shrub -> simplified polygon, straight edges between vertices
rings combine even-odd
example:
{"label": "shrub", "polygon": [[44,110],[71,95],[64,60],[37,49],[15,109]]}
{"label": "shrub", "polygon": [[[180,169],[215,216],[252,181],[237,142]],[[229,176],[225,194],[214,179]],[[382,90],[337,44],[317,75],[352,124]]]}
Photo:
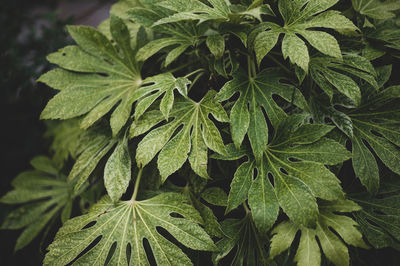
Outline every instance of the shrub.
{"label": "shrub", "polygon": [[392,65],[400,55],[400,30],[396,12],[400,7],[400,2],[372,0],[281,0],[277,1],[243,0],[125,0],[113,5],[110,17],[96,29],[84,26],[71,26],[67,28],[76,45],[67,46],[48,56],[48,60],[58,66],[38,79],[58,91],[42,112],[41,119],[63,119],[46,134],[53,138],[51,158],[40,156],[31,161],[35,170],[22,173],[12,183],[14,189],[1,198],[1,203],[21,205],[4,220],[3,229],[24,229],[17,242],[16,250],[26,246],[33,238],[59,220],[63,223],[43,260],[45,265],[85,264],[90,265],[184,265],[189,264],[282,265],[292,260],[299,265],[319,265],[328,261],[336,265],[350,265],[349,247],[367,248],[399,247],[400,234],[399,183],[394,177],[400,174],[400,86],[393,85]]}

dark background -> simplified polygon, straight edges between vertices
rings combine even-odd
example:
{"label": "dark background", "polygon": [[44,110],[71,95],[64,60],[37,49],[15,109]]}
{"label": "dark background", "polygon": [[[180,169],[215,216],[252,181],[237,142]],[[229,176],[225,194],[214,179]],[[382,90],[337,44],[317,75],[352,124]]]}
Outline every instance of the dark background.
{"label": "dark background", "polygon": [[[0,23],[1,27],[0,42],[0,83],[1,128],[0,126],[2,148],[1,157],[1,168],[0,197],[11,189],[10,182],[18,173],[31,168],[29,162],[35,155],[48,154],[49,141],[42,137],[46,128],[44,122],[39,120],[40,113],[54,92],[46,86],[35,81],[39,76],[53,67],[46,60],[46,55],[72,42],[65,30],[65,24],[84,24],[94,26],[107,17],[109,9],[113,1],[89,0],[64,1],[58,0],[1,0],[0,9]],[[30,245],[14,254],[13,249],[17,238],[21,231],[0,230],[0,265],[41,265],[42,258],[41,249],[41,239],[35,239]],[[1,204],[0,209],[0,224],[12,207]]]}

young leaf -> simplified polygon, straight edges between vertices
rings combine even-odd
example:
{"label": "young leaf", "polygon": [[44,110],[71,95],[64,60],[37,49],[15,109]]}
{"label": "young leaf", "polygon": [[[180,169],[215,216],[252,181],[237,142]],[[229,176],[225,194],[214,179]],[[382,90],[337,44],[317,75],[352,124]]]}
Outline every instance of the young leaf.
{"label": "young leaf", "polygon": [[[263,157],[260,163],[256,163],[251,154],[247,154],[248,160],[239,167],[231,184],[231,190],[228,197],[228,204],[226,212],[231,211],[248,198],[255,222],[260,231],[264,232],[272,226],[278,216],[278,203],[293,222],[309,227],[314,227],[318,214],[317,204],[315,197],[328,200],[333,200],[345,197],[338,180],[323,164],[333,165],[350,158],[350,153],[338,143],[332,140],[321,137],[333,128],[322,125],[316,125],[312,128],[307,125],[299,126],[305,116],[298,115],[290,117],[278,127],[275,136],[264,152]],[[309,140],[300,141],[302,135],[314,129],[314,137],[310,137]],[[269,182],[268,174],[272,175],[274,182],[274,186]],[[257,177],[253,182],[254,170],[257,169]],[[246,152],[241,154],[246,157]],[[228,147],[228,151],[233,149]]]}
{"label": "young leaf", "polygon": [[232,108],[230,113],[231,133],[234,144],[239,148],[247,132],[252,149],[257,159],[259,159],[265,149],[268,142],[268,127],[263,113],[261,108],[263,108],[271,122],[275,127],[287,115],[273,99],[273,95],[277,95],[303,109],[307,110],[307,104],[303,96],[299,90],[292,86],[281,82],[282,77],[278,69],[270,68],[261,72],[255,77],[251,77],[241,70],[233,75],[233,79],[225,84],[221,89],[216,98],[217,100],[222,101],[229,99],[236,93],[240,94]]}
{"label": "young leaf", "polygon": [[[186,200],[182,195],[175,193],[164,193],[147,200],[137,201],[122,201],[115,204],[110,198],[106,196],[91,208],[88,214],[67,221],[57,234],[55,240],[49,247],[43,265],[68,264],[81,255],[74,263],[79,264],[105,264],[107,260],[110,265],[145,265],[149,264],[143,244],[145,238],[148,242],[158,265],[169,265],[173,264],[186,265],[192,265],[190,259],[174,244],[159,233],[157,227],[165,229],[178,241],[187,247],[196,250],[214,251],[216,247],[211,239],[198,224],[202,222],[198,213]],[[177,213],[184,218],[176,218],[170,214]],[[97,238],[100,241],[94,242]]]}
{"label": "young leaf", "polygon": [[395,17],[397,15],[393,12],[400,9],[400,3],[396,0],[386,0],[382,2],[383,1],[375,0],[352,0],[352,4],[354,9],[361,14],[376,19],[387,19]]}
{"label": "young leaf", "polygon": [[111,110],[115,105],[116,107],[111,116],[110,123],[114,136],[124,126],[129,117],[133,102],[139,97],[134,95],[141,83],[140,70],[139,66],[134,59],[135,54],[130,45],[130,35],[124,21],[112,15],[110,25],[110,30],[116,43],[116,47],[100,32],[90,27],[82,26],[70,26],[68,30],[78,45],[66,47],[48,56],[48,60],[62,68],[53,70],[42,76],[39,80],[60,91],[55,97],[51,99],[42,113],[41,118],[46,119],[67,119],[83,115],[86,115],[81,122],[81,127],[86,128],[92,125]]}
{"label": "young leaf", "polygon": [[369,243],[375,248],[380,249],[378,248],[392,247],[398,249],[400,248],[400,232],[399,228],[400,224],[400,193],[399,195],[400,187],[399,183],[397,180],[393,181],[387,181],[382,183],[378,193],[374,196],[372,196],[368,193],[364,193],[352,196],[351,199],[358,203],[363,208],[354,214],[355,219],[359,223],[361,232],[365,235]]}
{"label": "young leaf", "polygon": [[287,221],[281,223],[273,229],[272,234],[274,234],[271,240],[271,256],[272,258],[281,253],[290,247],[298,230],[302,231],[299,245],[294,259],[298,265],[320,265],[321,259],[321,253],[316,238],[319,240],[323,252],[328,259],[336,265],[349,265],[349,256],[347,247],[338,236],[331,231],[332,228],[347,244],[359,247],[368,248],[363,240],[360,232],[356,229],[357,223],[347,216],[336,214],[337,213],[356,211],[360,209],[360,207],[348,200],[341,200],[341,201],[322,203],[320,209],[316,229],[311,229],[303,227]]}
{"label": "young leaf", "polygon": [[289,57],[291,62],[299,66],[307,72],[308,70],[309,57],[306,45],[297,35],[300,35],[308,41],[310,45],[317,49],[322,53],[335,58],[341,59],[342,57],[339,45],[335,38],[329,34],[325,32],[313,30],[312,28],[327,28],[339,31],[354,31],[358,29],[351,21],[336,11],[324,11],[334,5],[339,0],[331,0],[327,1],[313,0],[308,1],[298,0],[283,0],[279,2],[279,9],[284,21],[284,26],[282,27],[276,24],[268,22],[259,26],[255,31],[256,36],[254,42],[254,48],[258,64],[260,64],[265,55],[274,47],[280,34],[285,34],[282,44],[282,53],[284,58]]}
{"label": "young leaf", "polygon": [[[352,139],[353,155],[353,167],[357,177],[360,178],[361,183],[372,193],[376,193],[379,186],[379,172],[377,163],[370,149],[371,148],[384,164],[395,173],[400,174],[400,152],[398,147],[400,146],[400,110],[399,106],[400,90],[400,86],[393,86],[371,95],[370,98],[363,102],[360,108],[355,109],[347,113],[353,122],[354,134]],[[368,143],[370,148],[367,147],[365,143]]]}
{"label": "young leaf", "polygon": [[74,199],[75,195],[71,193],[72,189],[71,184],[66,183],[66,176],[62,175],[52,161],[46,157],[37,157],[32,160],[32,165],[37,169],[20,173],[12,182],[13,190],[9,192],[0,199],[0,202],[6,204],[23,204],[7,215],[1,226],[2,229],[24,229],[17,240],[15,248],[16,251],[22,249],[28,244],[53,221],[61,215],[62,222],[69,218],[71,204]]}
{"label": "young leaf", "polygon": [[[219,131],[209,117],[210,113],[216,119],[221,122],[227,122],[228,118],[225,111],[220,104],[214,100],[215,95],[215,91],[209,91],[205,97],[199,102],[195,102],[190,99],[181,98],[177,99],[171,112],[169,117],[174,118],[170,122],[149,132],[138,145],[136,156],[137,163],[143,167],[151,161],[156,155],[160,151],[157,162],[163,181],[170,175],[179,169],[185,163],[188,158],[191,166],[195,173],[205,178],[208,178],[207,167],[207,148],[224,155],[225,148],[221,137]],[[141,123],[139,118],[138,123]],[[174,136],[174,132],[177,132]]]}
{"label": "young leaf", "polygon": [[264,246],[269,242],[263,235],[259,233],[255,226],[250,213],[242,219],[227,219],[222,222],[222,229],[224,233],[224,237],[216,243],[218,250],[218,252],[213,253],[212,258],[214,265],[218,265],[220,260],[227,256],[229,253],[234,252],[231,265],[274,265],[272,261],[268,257],[267,251]]}

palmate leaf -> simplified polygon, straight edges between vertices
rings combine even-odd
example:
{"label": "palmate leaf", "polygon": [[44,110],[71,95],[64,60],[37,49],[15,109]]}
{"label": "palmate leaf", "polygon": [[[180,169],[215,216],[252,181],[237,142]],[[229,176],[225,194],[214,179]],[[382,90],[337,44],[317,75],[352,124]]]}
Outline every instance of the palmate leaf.
{"label": "palmate leaf", "polygon": [[354,214],[355,219],[359,223],[361,232],[364,234],[370,244],[375,248],[393,247],[399,250],[400,246],[400,184],[398,180],[398,176],[394,176],[393,180],[386,180],[381,185],[378,193],[374,196],[372,196],[368,193],[362,193],[357,195],[351,196],[351,199],[358,203],[363,208]]}
{"label": "palmate leaf", "polygon": [[299,90],[292,86],[281,82],[283,78],[280,74],[278,69],[270,68],[261,72],[254,77],[250,77],[244,71],[240,70],[233,75],[233,79],[225,84],[221,89],[216,98],[217,100],[222,101],[229,99],[236,93],[240,94],[232,108],[230,114],[231,133],[234,143],[238,148],[241,144],[246,134],[248,135],[253,152],[258,160],[261,156],[268,142],[268,130],[267,123],[261,108],[264,109],[273,126],[275,126],[283,119],[287,116],[286,114],[273,98],[274,95],[278,95],[287,101],[290,102],[304,110],[307,110],[307,104],[303,96]]}
{"label": "palmate leaf", "polygon": [[175,78],[171,73],[167,72],[152,77],[146,78],[143,82],[144,85],[149,84],[139,89],[140,94],[146,95],[139,100],[137,105],[135,109],[135,118],[138,119],[150,106],[156,99],[163,95],[162,99],[160,103],[160,110],[164,116],[167,121],[172,108],[174,99],[174,90],[176,89],[182,96],[187,97],[187,87],[191,82],[186,78]]}
{"label": "palmate leaf", "polygon": [[213,7],[211,7],[198,0],[169,0],[167,1],[162,1],[159,5],[174,11],[177,13],[161,19],[156,22],[152,25],[158,25],[186,20],[198,20],[201,22],[212,20],[217,21],[238,21],[242,17],[248,16],[253,17],[261,21],[261,15],[265,14],[270,15],[275,15],[269,5],[263,5],[260,1],[256,1],[248,7],[240,5],[235,5],[233,9],[229,0],[210,0],[206,1]]}
{"label": "palmate leaf", "polygon": [[[164,193],[149,199],[140,201],[122,201],[115,204],[106,196],[91,208],[88,214],[67,221],[57,234],[55,240],[49,247],[43,265],[65,265],[70,263],[81,254],[74,264],[81,265],[85,264],[98,265],[103,265],[107,263],[111,265],[150,265],[144,246],[144,238],[148,241],[152,252],[158,265],[192,265],[190,259],[174,244],[159,232],[156,228],[163,228],[178,241],[187,247],[196,250],[214,251],[216,248],[212,240],[198,224],[203,222],[195,209],[187,203],[185,198],[177,193]],[[179,214],[181,218],[177,218],[171,214]],[[91,246],[89,250],[85,249]],[[97,242],[93,243],[98,238]]]}
{"label": "palmate leaf", "polygon": [[[182,167],[188,158],[191,166],[195,173],[205,178],[208,178],[207,167],[207,154],[208,148],[221,154],[225,154],[225,148],[218,129],[209,118],[210,114],[217,120],[221,122],[227,122],[228,118],[226,113],[222,106],[214,100],[216,91],[209,91],[200,102],[195,102],[188,98],[177,98],[169,116],[174,119],[165,124],[153,130],[146,135],[138,145],[136,153],[136,160],[138,165],[142,167],[148,164],[156,155],[161,150],[157,161],[163,183],[167,177]],[[151,111],[145,113],[141,118],[133,123],[131,127],[131,137],[139,135],[145,132],[156,125],[163,120],[163,116],[161,112],[155,111]]]}
{"label": "palmate leaf", "polygon": [[272,260],[268,258],[267,247],[268,241],[256,228],[252,219],[251,213],[249,213],[242,219],[226,219],[221,223],[224,234],[224,237],[216,243],[218,248],[218,252],[213,253],[212,258],[214,265],[225,265],[223,264],[218,262],[225,257],[231,252],[233,251],[234,255],[230,265],[276,265]]}
{"label": "palmate leaf", "polygon": [[167,66],[177,59],[181,55],[190,47],[196,46],[199,42],[199,35],[203,34],[205,29],[197,29],[192,22],[160,25],[154,26],[154,23],[158,20],[168,16],[172,14],[172,11],[155,4],[157,2],[145,1],[142,7],[136,7],[128,11],[129,17],[133,19],[137,23],[155,32],[160,33],[161,38],[156,38],[145,45],[137,52],[136,59],[139,61],[145,61],[152,56],[165,48],[168,48],[164,63],[164,66]]}
{"label": "palmate leaf", "polygon": [[[318,209],[316,197],[327,200],[333,200],[343,198],[344,194],[340,186],[340,182],[333,173],[328,170],[324,165],[334,165],[350,158],[350,153],[340,144],[330,139],[323,138],[333,127],[325,125],[311,124],[301,125],[306,115],[293,115],[280,124],[271,143],[267,146],[262,159],[258,164],[250,153],[236,151],[233,145],[227,145],[228,156],[216,156],[221,159],[235,160],[244,156],[248,156],[248,160],[239,166],[232,181],[226,212],[231,211],[248,198],[248,202],[253,214],[253,218],[257,227],[262,233],[266,233],[276,220],[280,206],[293,222],[308,227],[314,227],[318,216]],[[273,186],[268,178],[270,174],[273,178]],[[256,169],[258,174],[253,181]]]}
{"label": "palmate leaf", "polygon": [[26,171],[18,175],[12,182],[13,190],[9,192],[0,199],[0,202],[5,204],[20,205],[6,217],[0,229],[24,229],[17,240],[14,250],[20,250],[30,243],[46,226],[48,226],[60,216],[63,223],[71,216],[72,204],[75,196],[72,192],[72,186],[66,182],[66,176],[59,173],[59,170],[49,158],[43,156],[39,156],[32,159],[31,163],[35,170]]}
{"label": "palmate leaf", "polygon": [[55,97],[51,99],[42,113],[41,118],[48,119],[66,119],[85,115],[81,122],[81,127],[88,128],[106,114],[115,106],[111,116],[110,123],[114,136],[124,126],[129,117],[133,102],[140,96],[134,94],[141,84],[140,69],[134,58],[136,53],[131,47],[130,35],[124,21],[112,15],[110,22],[110,30],[116,46],[100,32],[90,27],[82,26],[72,26],[68,27],[69,32],[78,45],[66,47],[48,56],[49,61],[61,67],[45,74],[38,80],[60,91]]}
{"label": "palmate leaf", "polygon": [[340,47],[336,39],[331,35],[325,32],[321,31],[312,30],[312,28],[324,28],[333,29],[339,31],[354,31],[358,29],[352,22],[337,11],[329,11],[323,12],[338,2],[338,0],[312,0],[308,1],[302,0],[281,0],[279,3],[279,9],[284,21],[284,26],[282,27],[274,23],[268,22],[259,25],[254,31],[256,35],[254,42],[254,49],[258,65],[265,56],[276,44],[281,33],[285,35],[282,42],[282,53],[285,59],[289,57],[290,61],[300,67],[305,71],[308,72],[309,56],[307,46],[303,40],[296,35],[300,35],[308,41],[308,43],[322,53],[335,58],[342,59]]}
{"label": "palmate leaf", "polygon": [[352,4],[354,9],[361,14],[376,19],[387,19],[395,17],[397,15],[393,12],[400,9],[400,3],[396,0],[387,0],[383,1],[375,0],[352,0]]}
{"label": "palmate leaf", "polygon": [[400,152],[399,148],[400,144],[400,86],[393,86],[377,92],[373,92],[368,99],[363,102],[360,107],[347,113],[352,122],[354,134],[352,140],[353,162],[353,167],[357,177],[360,178],[361,183],[372,193],[376,193],[379,187],[379,173],[378,164],[370,149],[372,149],[379,158],[389,169],[400,175]]}
{"label": "palmate leaf", "polygon": [[[326,57],[316,57],[311,59],[310,64],[310,73],[312,78],[315,82],[328,96],[332,100],[334,92],[333,87],[353,101],[354,105],[359,105],[361,101],[361,92],[358,84],[353,80],[351,76],[354,76],[367,82],[376,89],[378,89],[378,85],[376,79],[376,73],[371,63],[366,59],[360,56],[354,55],[344,55],[342,60]],[[341,72],[347,73],[343,75]]]}
{"label": "palmate leaf", "polygon": [[[281,223],[273,229],[272,234],[270,255],[272,258],[286,250],[290,247],[296,235],[297,231],[301,230],[301,235],[300,242],[294,259],[299,266],[320,265],[321,261],[321,252],[316,238],[318,238],[320,244],[323,252],[328,259],[330,261],[336,265],[349,265],[349,256],[347,247],[343,242],[353,246],[367,248],[367,246],[362,239],[362,235],[356,228],[358,225],[354,220],[348,217],[337,213],[353,212],[362,209],[356,204],[349,200],[342,200],[338,201],[328,202],[321,204],[316,229],[306,228],[287,221]],[[342,240],[330,230],[333,229],[342,239]]]}

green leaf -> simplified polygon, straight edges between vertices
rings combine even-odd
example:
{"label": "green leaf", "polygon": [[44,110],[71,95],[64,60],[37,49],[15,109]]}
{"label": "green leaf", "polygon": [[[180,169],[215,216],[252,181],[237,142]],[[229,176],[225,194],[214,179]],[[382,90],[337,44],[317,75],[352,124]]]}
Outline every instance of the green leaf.
{"label": "green leaf", "polygon": [[[376,89],[378,89],[378,85],[375,71],[371,63],[366,59],[360,56],[352,55],[345,55],[342,60],[334,59],[336,58],[321,57],[312,58],[310,65],[310,72],[313,79],[317,84],[330,98],[332,101],[333,93],[332,87],[335,87],[338,91],[346,96],[353,101],[356,105],[359,105],[361,101],[361,93],[359,85],[355,81],[353,77],[361,79],[367,82]],[[347,74],[342,74],[344,72]]]}
{"label": "green leaf", "polygon": [[119,142],[114,151],[109,158],[105,166],[104,173],[104,184],[108,194],[114,202],[118,201],[124,193],[125,193],[131,179],[131,159],[129,153],[128,146],[128,142],[126,138],[124,140]]}
{"label": "green leaf", "polygon": [[159,20],[153,25],[160,25],[160,24],[176,22],[183,20],[198,20],[202,21],[213,20],[228,20],[230,12],[228,1],[222,0],[207,0],[213,6],[211,7],[197,0],[169,0],[167,1],[162,1],[159,5],[174,11],[179,12],[167,17]]}
{"label": "green leaf", "polygon": [[[180,54],[184,52],[186,48],[192,45],[192,40],[184,38],[172,37],[165,37],[167,38],[157,39],[152,41],[147,44],[140,49],[139,50],[137,54],[136,59],[138,61],[145,61],[152,56],[164,48],[175,45],[176,46],[177,45],[182,48],[182,50]],[[174,60],[171,60],[170,59],[168,63],[170,63]],[[179,56],[174,56],[175,58],[173,59],[175,59]]]}
{"label": "green leaf", "polygon": [[[265,173],[261,172],[257,177],[252,183],[250,188],[248,192],[248,203],[252,211],[252,216],[255,223],[257,227],[261,234],[266,235],[268,231],[273,225],[276,219],[279,212],[279,206],[277,198],[274,189]],[[259,167],[258,170],[261,171],[266,171],[266,169]]]}
{"label": "green leaf", "polygon": [[[358,211],[360,207],[348,200],[343,200],[334,202],[326,202],[321,205],[316,229],[311,229],[296,225],[288,221],[284,221],[274,228],[272,232],[273,236],[271,240],[271,256],[272,258],[281,253],[290,247],[298,230],[302,231],[301,232],[300,242],[294,259],[298,265],[320,265],[321,259],[321,252],[316,239],[318,239],[324,253],[328,260],[337,265],[349,265],[349,256],[347,247],[343,242],[357,247],[368,248],[363,240],[360,232],[356,229],[357,223],[349,217],[335,213],[342,212]],[[355,207],[351,208],[345,206],[345,210],[340,206],[349,204]],[[341,239],[330,230],[332,229],[340,235]]]}
{"label": "green leaf", "polygon": [[227,196],[226,194],[221,188],[217,187],[211,187],[206,189],[201,193],[201,197],[206,201],[211,204],[218,206],[226,206],[227,204]]}
{"label": "green leaf", "polygon": [[186,78],[175,78],[171,73],[167,72],[151,77],[147,78],[143,81],[143,85],[137,92],[138,94],[143,95],[136,105],[135,112],[135,118],[138,119],[150,106],[155,100],[163,95],[160,104],[160,110],[164,116],[167,121],[172,108],[174,99],[174,90],[176,90],[183,96],[187,97],[187,86],[191,82]]}
{"label": "green leaf", "polygon": [[375,0],[352,0],[352,4],[354,9],[361,14],[376,19],[387,19],[392,18],[396,16],[395,11],[400,9],[400,4],[398,1],[394,0],[386,0],[382,2],[383,1]]}
{"label": "green leaf", "polygon": [[262,236],[256,228],[250,214],[242,219],[227,219],[222,222],[222,229],[224,233],[224,237],[216,243],[218,248],[218,252],[213,253],[212,258],[214,265],[218,265],[219,261],[232,252],[233,252],[231,265],[275,265],[268,257],[267,251],[265,247],[269,240]]}
{"label": "green leaf", "polygon": [[[351,111],[348,114],[352,121],[354,129],[354,134],[352,139],[353,155],[353,167],[357,177],[360,178],[361,183],[372,193],[377,193],[379,185],[379,174],[378,165],[374,156],[371,152],[371,148],[375,153],[386,166],[395,173],[400,174],[400,152],[398,147],[400,146],[400,135],[399,131],[400,119],[400,111],[399,107],[400,87],[394,86],[372,94],[369,99],[367,99],[362,103],[361,107]],[[368,142],[369,147],[365,146]]]}
{"label": "green leaf", "polygon": [[37,156],[31,160],[30,163],[35,169],[52,175],[57,175],[59,171],[50,158],[49,158],[45,156]]}
{"label": "green leaf", "polygon": [[225,42],[224,37],[219,34],[214,34],[207,37],[206,42],[207,46],[212,54],[217,58],[218,58],[222,57],[225,49]]}
{"label": "green leaf", "polygon": [[83,134],[81,139],[79,142],[79,146],[77,149],[77,154],[78,156],[68,176],[68,180],[75,182],[75,191],[79,189],[89,177],[96,167],[100,161],[112,148],[117,142],[117,140],[112,138],[110,132],[103,126],[97,126],[90,129]]}
{"label": "green leaf", "polygon": [[287,115],[273,99],[273,95],[277,95],[303,109],[308,109],[307,104],[303,96],[299,90],[292,86],[281,82],[282,77],[277,69],[270,68],[261,72],[254,78],[250,77],[242,71],[239,71],[233,75],[233,79],[225,84],[221,89],[217,96],[217,100],[222,101],[229,99],[236,93],[240,94],[232,108],[230,115],[231,130],[232,138],[236,146],[239,148],[247,132],[249,137],[252,149],[257,159],[261,157],[268,141],[268,129],[266,121],[261,109],[263,108],[271,122],[275,127]]}
{"label": "green leaf", "polygon": [[[55,240],[49,247],[43,265],[62,264],[68,264],[81,255],[74,263],[79,264],[104,264],[109,260],[110,265],[150,265],[143,244],[143,240],[147,239],[157,264],[162,265],[174,264],[185,265],[192,265],[190,259],[175,245],[158,233],[157,227],[167,230],[174,238],[185,246],[195,250],[201,250],[212,251],[216,249],[214,243],[199,225],[201,218],[193,207],[187,204],[185,199],[182,195],[175,193],[164,193],[150,199],[141,201],[123,201],[115,204],[107,196],[92,207],[88,214],[67,221],[57,234]],[[177,218],[170,215],[176,213],[184,217]],[[94,244],[92,243],[100,237],[99,241]],[[85,249],[91,245],[91,250]],[[127,252],[131,253],[129,258]],[[113,248],[115,252],[110,252]]]}
{"label": "green leaf", "polygon": [[[20,206],[7,215],[1,226],[2,229],[20,229],[24,228],[16,242],[15,251],[20,250],[26,246],[53,221],[58,218],[65,207],[73,202],[75,195],[71,194],[72,186],[66,182],[66,176],[61,174],[57,168],[54,168],[53,164],[49,158],[40,156],[42,157],[35,157],[32,161],[34,165],[47,171],[37,170],[33,170],[24,172],[18,175],[12,182],[13,189],[3,196],[0,200],[1,203],[14,205],[18,204]],[[54,173],[48,173],[48,168]],[[68,213],[63,216],[70,216]]]}
{"label": "green leaf", "polygon": [[227,207],[225,213],[226,214],[237,207],[246,200],[252,183],[252,178],[254,174],[254,164],[249,162],[245,162],[239,166],[234,175],[234,177],[230,185],[230,190],[227,203]]}
{"label": "green leaf", "polygon": [[370,244],[375,248],[380,249],[378,248],[392,247],[398,249],[400,248],[400,209],[399,205],[400,197],[400,185],[396,176],[393,180],[389,180],[382,183],[378,192],[374,197],[367,193],[352,196],[351,198],[360,205],[363,209],[353,214],[360,226],[360,230],[365,236]]}
{"label": "green leaf", "polygon": [[299,66],[307,72],[308,71],[309,57],[307,47],[303,40],[298,37],[294,34],[286,34],[282,42],[282,54],[285,60],[288,56],[290,60],[290,61],[295,64]]}
{"label": "green leaf", "polygon": [[[228,206],[226,212],[230,211],[246,200],[247,192],[250,206],[255,214],[254,219],[256,224],[260,231],[266,231],[276,220],[278,213],[278,204],[293,222],[309,227],[314,227],[318,214],[317,204],[315,197],[328,200],[333,200],[345,197],[338,179],[323,164],[335,164],[350,158],[350,154],[345,148],[335,141],[321,137],[328,132],[327,128],[321,125],[317,137],[310,138],[305,144],[295,144],[301,134],[309,129],[309,125],[300,125],[305,116],[299,115],[290,117],[280,124],[274,137],[266,149],[260,162],[256,163],[252,155],[242,151],[242,156],[246,155],[249,159],[238,168],[232,181],[231,188],[228,198]],[[268,173],[272,175],[274,182],[273,189],[268,177]],[[254,170],[257,169],[257,177],[253,182]],[[259,221],[257,215],[261,216]]]}
{"label": "green leaf", "polygon": [[325,32],[313,30],[316,28],[327,28],[336,30],[345,33],[350,33],[356,31],[357,27],[348,19],[336,11],[324,11],[334,5],[339,0],[312,0],[308,1],[300,0],[295,1],[283,0],[278,3],[280,12],[284,21],[284,27],[273,23],[267,23],[261,24],[254,32],[257,36],[255,37],[254,48],[258,63],[259,65],[263,58],[275,45],[280,34],[284,34],[282,45],[282,53],[284,58],[289,57],[290,61],[300,67],[307,72],[308,70],[309,56],[307,47],[303,40],[295,35],[299,35],[307,40],[309,44],[324,54],[335,57],[340,60],[342,57],[339,45],[336,39],[331,35]]}
{"label": "green leaf", "polygon": [[[110,123],[114,136],[124,126],[129,117],[133,102],[138,98],[134,95],[141,83],[140,70],[138,65],[134,60],[134,52],[130,45],[130,35],[124,21],[112,15],[110,25],[110,30],[119,50],[100,32],[90,27],[82,26],[70,26],[68,30],[78,46],[68,46],[48,56],[50,62],[56,64],[66,70],[53,70],[39,80],[60,91],[54,98],[49,101],[41,116],[44,119],[67,119],[79,116],[85,115],[81,122],[81,127],[86,129],[92,125],[116,106],[111,116]],[[66,80],[61,82],[58,80]]]}
{"label": "green leaf", "polygon": [[[174,119],[164,125],[157,128],[148,133],[138,145],[136,156],[137,164],[142,167],[149,163],[156,155],[160,151],[157,162],[163,181],[182,166],[188,158],[192,169],[199,175],[208,179],[207,168],[207,148],[219,153],[224,154],[225,148],[218,129],[210,119],[208,115],[212,114],[214,118],[221,122],[226,122],[228,118],[224,109],[214,99],[215,95],[215,91],[209,91],[205,97],[199,102],[195,102],[190,99],[181,98],[177,99],[169,116]],[[176,132],[176,135],[172,135]]]}

